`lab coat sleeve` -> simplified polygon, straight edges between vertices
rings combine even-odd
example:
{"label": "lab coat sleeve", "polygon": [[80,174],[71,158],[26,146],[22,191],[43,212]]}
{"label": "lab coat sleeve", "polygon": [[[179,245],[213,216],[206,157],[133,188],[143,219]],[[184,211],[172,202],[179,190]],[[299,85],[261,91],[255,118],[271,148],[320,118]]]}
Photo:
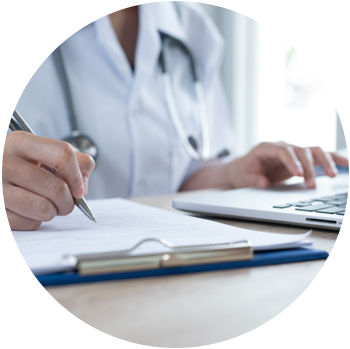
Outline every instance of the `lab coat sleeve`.
{"label": "lab coat sleeve", "polygon": [[191,161],[183,181],[184,182],[197,172],[205,168],[216,166],[232,161],[235,157],[235,150],[232,120],[220,73],[220,71],[224,49],[224,41],[214,24],[204,10],[196,4],[190,3],[179,3],[178,7],[181,19],[187,33],[188,39],[193,53],[201,70],[206,99],[210,137],[211,155],[217,154],[226,148],[230,153],[230,155],[222,159],[205,163],[194,160]]}

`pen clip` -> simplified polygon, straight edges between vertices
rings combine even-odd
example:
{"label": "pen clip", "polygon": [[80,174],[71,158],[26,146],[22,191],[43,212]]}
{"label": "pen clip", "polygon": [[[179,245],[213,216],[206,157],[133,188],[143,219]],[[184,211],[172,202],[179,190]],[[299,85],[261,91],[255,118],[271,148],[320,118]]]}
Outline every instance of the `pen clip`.
{"label": "pen clip", "polygon": [[[172,267],[178,267],[225,262],[230,262],[240,260],[247,260],[253,258],[253,251],[249,240],[242,240],[231,242],[208,244],[179,246],[175,246],[165,239],[159,238],[147,238],[140,241],[131,248],[112,252],[83,254],[70,254],[65,256],[70,265],[79,272],[80,275],[89,275],[111,273],[165,268]],[[146,242],[155,242],[159,242],[172,250],[170,251],[139,254],[129,254]]]}

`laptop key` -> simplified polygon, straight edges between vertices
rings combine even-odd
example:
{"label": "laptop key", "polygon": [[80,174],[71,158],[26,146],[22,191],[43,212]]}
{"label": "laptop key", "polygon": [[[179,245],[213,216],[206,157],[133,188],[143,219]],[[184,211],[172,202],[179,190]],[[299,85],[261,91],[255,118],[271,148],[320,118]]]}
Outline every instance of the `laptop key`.
{"label": "laptop key", "polygon": [[335,213],[344,211],[343,208],[340,208],[335,206],[335,207],[326,208],[326,209],[317,210],[316,212],[320,213],[324,213],[333,214]]}
{"label": "laptop key", "polygon": [[324,203],[328,204],[337,206],[347,204],[345,203],[347,202],[338,200],[336,201],[328,201]]}
{"label": "laptop key", "polygon": [[286,204],[298,207],[302,207],[311,205],[312,203],[295,202],[294,202],[292,203],[288,203]]}
{"label": "laptop key", "polygon": [[336,214],[340,215],[341,216],[350,216],[350,210],[346,210],[346,211],[337,212]]}
{"label": "laptop key", "polygon": [[325,209],[331,207],[332,207],[332,205],[324,204],[318,204],[316,205],[312,205],[304,207],[296,208],[296,210],[301,211],[313,212],[319,210]]}
{"label": "laptop key", "polygon": [[290,207],[293,205],[287,204],[283,204],[281,205],[276,205],[272,207],[275,208],[281,209]]}

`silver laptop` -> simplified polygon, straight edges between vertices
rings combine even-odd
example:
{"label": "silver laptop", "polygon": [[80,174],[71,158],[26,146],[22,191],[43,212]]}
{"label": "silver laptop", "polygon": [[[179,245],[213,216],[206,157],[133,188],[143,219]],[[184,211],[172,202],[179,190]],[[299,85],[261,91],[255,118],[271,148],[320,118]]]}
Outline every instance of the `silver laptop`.
{"label": "silver laptop", "polygon": [[335,230],[339,230],[342,223],[346,208],[349,177],[348,173],[339,175],[333,179],[325,176],[317,177],[316,182],[317,186],[316,189],[307,189],[302,182],[297,183],[285,184],[264,189],[248,188],[225,191],[211,191],[204,193],[192,194],[173,200],[173,207],[177,209],[190,212],[216,216],[223,216],[247,220],[264,221]]}

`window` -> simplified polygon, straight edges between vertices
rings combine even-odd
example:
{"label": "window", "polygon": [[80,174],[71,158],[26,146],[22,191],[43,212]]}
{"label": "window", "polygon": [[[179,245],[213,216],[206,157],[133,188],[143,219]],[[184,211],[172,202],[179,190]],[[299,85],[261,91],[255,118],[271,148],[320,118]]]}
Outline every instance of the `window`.
{"label": "window", "polygon": [[289,45],[286,41],[260,23],[259,28],[259,57],[258,84],[259,88],[257,126],[257,141],[276,141],[281,140],[302,146],[318,145],[327,150],[332,151],[336,150],[337,136],[337,118],[335,108],[329,94],[317,75],[313,68],[312,62]]}

